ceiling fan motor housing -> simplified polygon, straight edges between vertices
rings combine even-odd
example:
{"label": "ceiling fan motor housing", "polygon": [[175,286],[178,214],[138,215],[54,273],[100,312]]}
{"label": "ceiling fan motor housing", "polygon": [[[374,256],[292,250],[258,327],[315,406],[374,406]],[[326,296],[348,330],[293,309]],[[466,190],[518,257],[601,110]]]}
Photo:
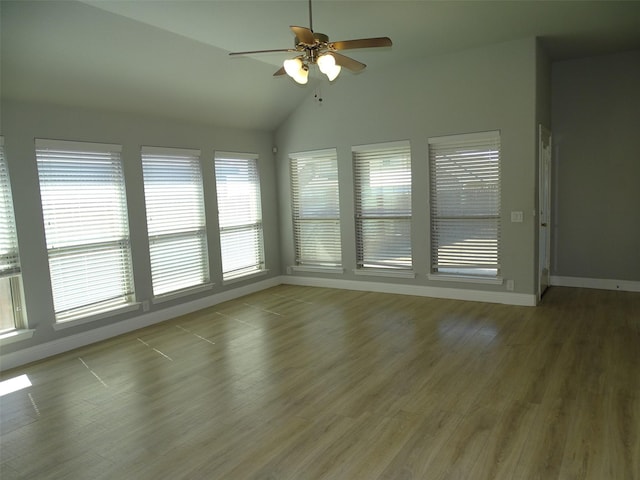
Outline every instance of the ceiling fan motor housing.
{"label": "ceiling fan motor housing", "polygon": [[316,61],[318,56],[325,51],[331,51],[329,44],[329,38],[326,34],[313,32],[313,36],[315,40],[314,44],[306,43],[296,36],[295,39],[295,49],[301,51],[306,51],[306,59],[312,63]]}
{"label": "ceiling fan motor housing", "polygon": [[318,33],[314,32],[313,35],[316,40],[320,43],[328,43],[329,41],[329,37],[326,35],[322,33]]}

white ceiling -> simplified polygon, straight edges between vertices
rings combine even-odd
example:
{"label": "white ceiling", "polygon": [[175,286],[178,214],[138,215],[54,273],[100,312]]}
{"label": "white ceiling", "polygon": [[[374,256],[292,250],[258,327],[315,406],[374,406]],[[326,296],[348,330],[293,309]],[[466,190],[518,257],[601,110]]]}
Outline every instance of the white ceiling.
{"label": "white ceiling", "polygon": [[[289,47],[294,43],[288,25],[309,25],[307,0],[214,1],[168,0],[9,1],[1,0],[2,97],[139,113],[218,125],[273,131],[314,87],[297,85],[287,77],[272,77],[287,55],[278,53],[230,58],[228,52]],[[361,76],[400,63],[508,40],[539,36],[553,59],[566,59],[640,48],[640,1],[488,1],[314,0],[313,5],[313,30],[327,34],[334,40],[382,36],[392,37],[393,47],[344,52],[369,65]],[[354,73],[343,72],[336,82]]]}

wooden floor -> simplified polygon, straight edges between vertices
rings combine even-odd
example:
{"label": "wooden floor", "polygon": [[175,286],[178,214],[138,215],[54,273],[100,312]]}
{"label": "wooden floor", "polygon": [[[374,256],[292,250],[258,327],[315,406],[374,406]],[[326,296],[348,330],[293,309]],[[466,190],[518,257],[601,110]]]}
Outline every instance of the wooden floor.
{"label": "wooden floor", "polygon": [[300,480],[453,479],[551,480],[556,479],[628,480],[640,478],[640,294],[561,288],[551,288],[540,307],[517,307],[406,296],[289,286],[281,286],[3,374],[2,380],[26,373],[33,386],[1,397],[1,479],[292,479]]}

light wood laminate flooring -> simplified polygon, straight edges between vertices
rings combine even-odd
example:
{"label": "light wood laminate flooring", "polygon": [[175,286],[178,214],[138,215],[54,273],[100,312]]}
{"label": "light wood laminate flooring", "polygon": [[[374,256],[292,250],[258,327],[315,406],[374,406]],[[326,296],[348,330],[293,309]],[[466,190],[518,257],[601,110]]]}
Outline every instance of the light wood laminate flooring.
{"label": "light wood laminate flooring", "polygon": [[294,479],[301,480],[452,479],[554,480],[559,479],[627,480],[640,479],[640,294],[552,287],[540,307],[519,307],[386,294],[282,285],[2,374],[2,380],[26,373],[33,386],[1,397],[1,479]]}

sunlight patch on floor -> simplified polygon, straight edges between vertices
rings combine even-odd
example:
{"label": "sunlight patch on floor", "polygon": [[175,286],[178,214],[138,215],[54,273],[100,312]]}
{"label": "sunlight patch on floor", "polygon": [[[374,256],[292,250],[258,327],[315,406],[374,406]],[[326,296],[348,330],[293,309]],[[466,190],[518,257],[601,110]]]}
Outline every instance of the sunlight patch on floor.
{"label": "sunlight patch on floor", "polygon": [[0,397],[32,386],[31,382],[26,374],[18,376],[0,382]]}

